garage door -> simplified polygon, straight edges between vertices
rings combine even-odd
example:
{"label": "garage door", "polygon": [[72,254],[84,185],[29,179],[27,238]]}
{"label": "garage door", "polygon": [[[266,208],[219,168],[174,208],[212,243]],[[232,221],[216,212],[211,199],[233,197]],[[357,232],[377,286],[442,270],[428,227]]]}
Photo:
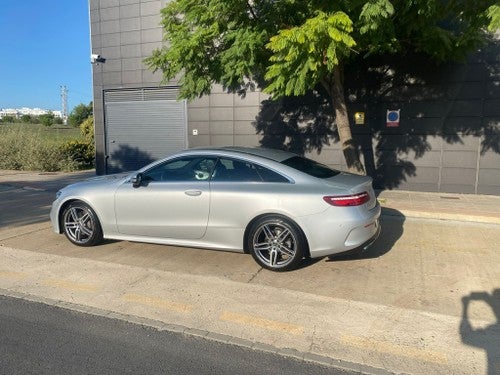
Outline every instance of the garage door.
{"label": "garage door", "polygon": [[172,152],[178,151],[187,147],[186,101],[176,101],[178,93],[178,88],[146,88],[130,90],[110,90],[104,92],[106,154],[106,174],[139,169],[143,166]]}

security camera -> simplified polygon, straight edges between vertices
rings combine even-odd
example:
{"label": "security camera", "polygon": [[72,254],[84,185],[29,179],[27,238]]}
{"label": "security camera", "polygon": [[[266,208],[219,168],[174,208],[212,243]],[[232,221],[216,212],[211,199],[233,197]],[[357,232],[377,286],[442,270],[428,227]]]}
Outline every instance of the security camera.
{"label": "security camera", "polygon": [[94,64],[99,63],[103,63],[107,60],[101,56],[102,55],[96,54],[91,54],[91,63]]}

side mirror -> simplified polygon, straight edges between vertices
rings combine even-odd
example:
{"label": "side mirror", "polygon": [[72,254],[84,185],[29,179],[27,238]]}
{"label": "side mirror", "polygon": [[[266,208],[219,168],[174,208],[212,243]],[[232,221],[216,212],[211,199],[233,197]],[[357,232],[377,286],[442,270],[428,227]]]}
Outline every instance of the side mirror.
{"label": "side mirror", "polygon": [[142,185],[143,175],[142,173],[138,173],[138,174],[132,177],[131,180],[133,187],[136,188],[140,187]]}

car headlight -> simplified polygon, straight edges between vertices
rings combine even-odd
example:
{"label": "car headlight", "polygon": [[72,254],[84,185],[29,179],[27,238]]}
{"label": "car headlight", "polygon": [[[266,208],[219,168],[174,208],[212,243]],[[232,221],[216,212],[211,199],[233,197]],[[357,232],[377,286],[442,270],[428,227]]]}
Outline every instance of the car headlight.
{"label": "car headlight", "polygon": [[57,191],[56,195],[56,199],[57,199],[61,196],[62,192],[60,189],[59,191]]}

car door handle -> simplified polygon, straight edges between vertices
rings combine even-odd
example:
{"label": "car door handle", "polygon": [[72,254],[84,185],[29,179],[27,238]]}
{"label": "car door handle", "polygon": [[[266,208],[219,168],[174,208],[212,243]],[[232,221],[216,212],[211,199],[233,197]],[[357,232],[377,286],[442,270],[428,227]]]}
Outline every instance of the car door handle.
{"label": "car door handle", "polygon": [[198,196],[202,194],[202,191],[198,190],[189,190],[185,191],[185,194],[189,196]]}

